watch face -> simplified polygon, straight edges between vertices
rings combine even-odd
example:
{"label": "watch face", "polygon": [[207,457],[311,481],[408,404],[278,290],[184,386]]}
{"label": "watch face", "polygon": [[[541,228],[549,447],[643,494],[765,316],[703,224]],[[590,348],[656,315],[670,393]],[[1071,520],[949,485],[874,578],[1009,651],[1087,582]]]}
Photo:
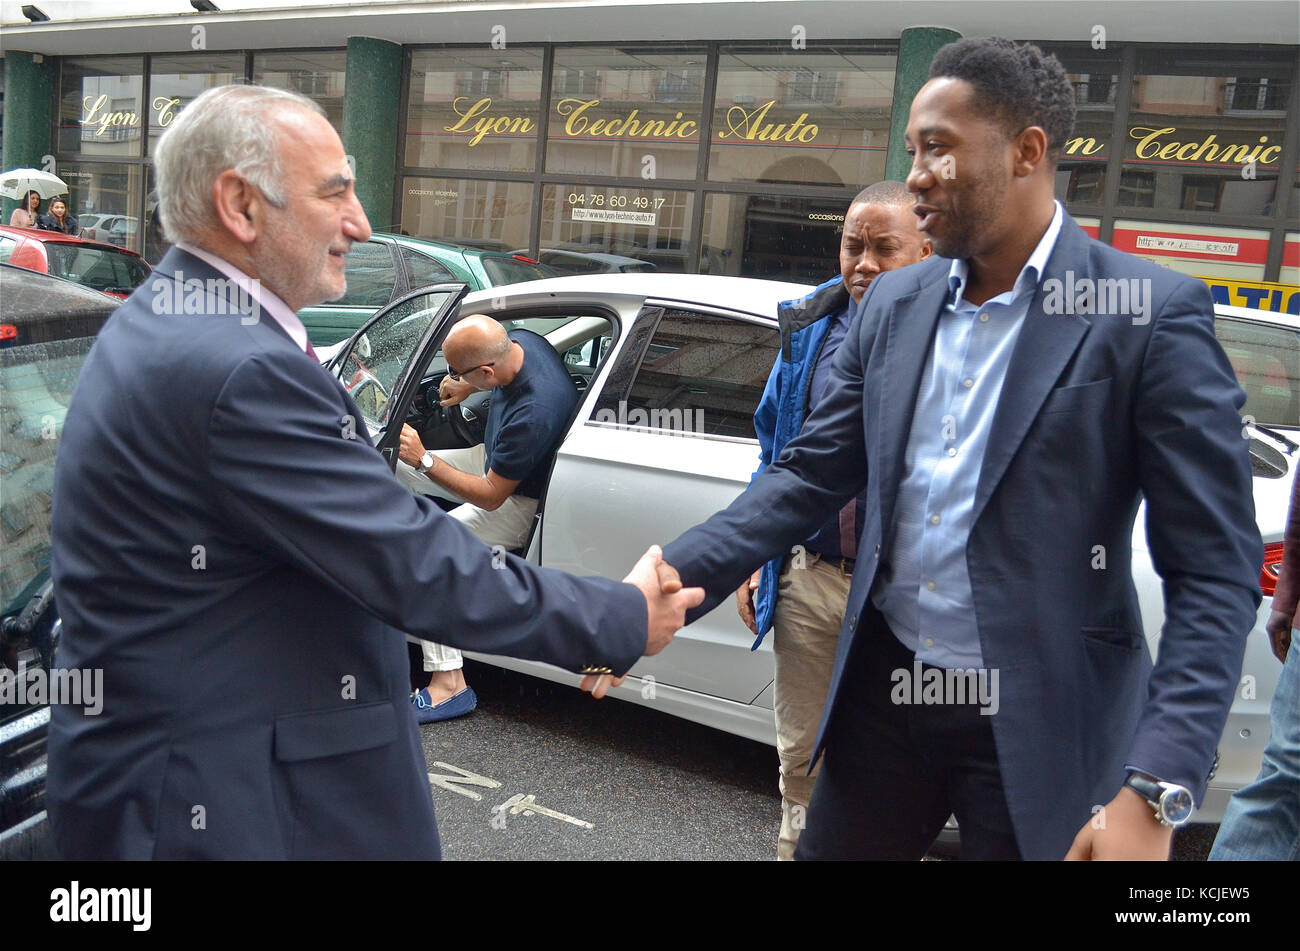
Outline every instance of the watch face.
{"label": "watch face", "polygon": [[1166,821],[1172,825],[1178,825],[1186,822],[1190,817],[1195,807],[1190,792],[1185,788],[1174,786],[1168,786],[1161,797],[1160,802],[1160,809]]}

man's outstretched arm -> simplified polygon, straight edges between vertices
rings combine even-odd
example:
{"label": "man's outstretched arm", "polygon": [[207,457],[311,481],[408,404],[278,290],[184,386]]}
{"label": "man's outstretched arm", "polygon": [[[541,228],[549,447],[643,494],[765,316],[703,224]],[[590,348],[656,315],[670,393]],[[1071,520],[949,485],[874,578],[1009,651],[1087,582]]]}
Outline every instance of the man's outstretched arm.
{"label": "man's outstretched arm", "polygon": [[845,341],[833,359],[827,395],[805,422],[801,432],[731,505],[664,547],[664,559],[679,571],[684,584],[703,586],[707,592],[703,604],[688,614],[688,621],[701,616],[731,594],[754,569],[811,536],[822,523],[860,492],[868,479],[863,422],[864,371],[878,324],[869,311],[878,280],[863,299]]}

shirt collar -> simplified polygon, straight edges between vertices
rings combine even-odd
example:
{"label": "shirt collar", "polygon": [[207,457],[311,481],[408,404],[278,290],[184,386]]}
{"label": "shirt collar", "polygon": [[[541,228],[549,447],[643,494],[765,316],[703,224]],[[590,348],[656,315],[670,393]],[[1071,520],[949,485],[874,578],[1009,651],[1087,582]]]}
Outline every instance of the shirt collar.
{"label": "shirt collar", "polygon": [[[1011,292],[1013,298],[1037,287],[1059,235],[1063,222],[1063,207],[1059,201],[1054,200],[1055,211],[1051,222],[1020,272]],[[969,268],[968,259],[954,259],[950,266],[948,279],[950,305],[959,306],[962,301],[968,276]]]}
{"label": "shirt collar", "polygon": [[289,306],[261,282],[251,277],[230,262],[208,251],[184,242],[178,242],[175,247],[201,260],[231,280],[256,302],[262,311],[270,315],[300,349],[307,353],[308,335],[305,326]]}

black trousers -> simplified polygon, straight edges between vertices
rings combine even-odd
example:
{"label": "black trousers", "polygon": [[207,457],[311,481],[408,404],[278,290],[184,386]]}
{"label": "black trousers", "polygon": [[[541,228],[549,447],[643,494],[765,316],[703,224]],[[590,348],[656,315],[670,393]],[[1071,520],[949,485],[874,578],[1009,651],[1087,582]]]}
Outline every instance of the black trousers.
{"label": "black trousers", "polygon": [[914,655],[895,638],[878,611],[868,606],[869,615],[857,637],[838,694],[819,773],[795,856],[802,860],[862,859],[919,860],[932,844],[951,813],[958,819],[962,859],[1005,860],[1020,858],[1000,776],[990,716],[981,714],[979,701],[963,703],[907,704],[892,701],[898,669],[914,677]]}

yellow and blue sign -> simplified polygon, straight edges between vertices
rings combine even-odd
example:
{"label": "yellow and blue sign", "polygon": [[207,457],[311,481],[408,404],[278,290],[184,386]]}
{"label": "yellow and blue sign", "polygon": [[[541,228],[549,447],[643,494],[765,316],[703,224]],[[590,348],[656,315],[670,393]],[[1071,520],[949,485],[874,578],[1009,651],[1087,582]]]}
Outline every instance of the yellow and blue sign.
{"label": "yellow and blue sign", "polygon": [[1300,315],[1300,287],[1290,284],[1242,281],[1211,277],[1199,277],[1209,286],[1216,304],[1253,308],[1273,312]]}

